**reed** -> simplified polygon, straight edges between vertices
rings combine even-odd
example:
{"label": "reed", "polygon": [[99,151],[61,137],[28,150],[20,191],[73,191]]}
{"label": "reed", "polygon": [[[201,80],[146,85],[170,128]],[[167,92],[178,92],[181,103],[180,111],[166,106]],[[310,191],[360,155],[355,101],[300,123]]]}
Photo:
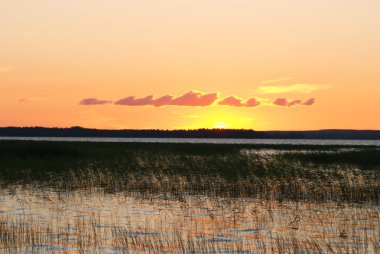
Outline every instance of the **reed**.
{"label": "reed", "polygon": [[102,188],[106,192],[173,193],[180,193],[237,197],[257,197],[280,200],[296,200],[366,202],[378,203],[380,194],[380,151],[375,148],[361,148],[338,150],[341,148],[322,147],[296,148],[269,153],[262,146],[256,147],[221,145],[167,144],[139,144],[87,143],[9,141],[0,143],[0,183],[5,186],[14,184],[31,185],[59,190],[64,190],[87,188]]}
{"label": "reed", "polygon": [[52,142],[0,141],[0,253],[243,253],[380,253],[380,212],[379,208],[380,186],[380,149],[372,147],[278,146],[165,144]]}
{"label": "reed", "polygon": [[[111,194],[97,193],[87,190],[77,190],[66,195],[48,191],[42,193],[36,190],[19,188],[13,198],[6,194],[3,198],[9,199],[8,205],[0,218],[0,253],[24,253],[28,252],[49,253],[167,253],[314,253],[377,253],[380,249],[379,241],[380,225],[380,211],[378,206],[330,203],[295,202],[291,201],[283,202],[246,198],[227,198],[199,196],[183,196],[181,201],[174,197],[153,197],[149,200],[122,194]],[[23,210],[23,216],[11,213],[7,209]],[[25,200],[29,202],[19,202]]]}

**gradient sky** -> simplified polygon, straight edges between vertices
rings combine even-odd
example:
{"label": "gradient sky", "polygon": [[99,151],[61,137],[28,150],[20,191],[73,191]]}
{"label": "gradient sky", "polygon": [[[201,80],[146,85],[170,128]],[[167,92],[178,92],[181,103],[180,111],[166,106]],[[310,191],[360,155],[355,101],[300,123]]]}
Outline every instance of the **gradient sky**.
{"label": "gradient sky", "polygon": [[[0,126],[54,126],[63,127],[78,126],[100,128],[159,128],[166,129],[189,128],[251,128],[259,130],[298,130],[332,128],[380,129],[380,0],[320,0],[316,1],[294,0],[132,0],[0,0]],[[253,104],[246,103],[253,98]]]}

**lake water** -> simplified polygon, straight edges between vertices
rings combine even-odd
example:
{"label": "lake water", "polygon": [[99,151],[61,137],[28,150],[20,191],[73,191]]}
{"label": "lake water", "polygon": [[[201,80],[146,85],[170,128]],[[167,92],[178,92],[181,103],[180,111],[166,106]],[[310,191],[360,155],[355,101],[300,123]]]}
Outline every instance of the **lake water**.
{"label": "lake water", "polygon": [[380,234],[379,207],[370,205],[360,206],[330,203],[266,202],[254,199],[238,199],[183,195],[180,200],[167,197],[152,196],[144,199],[123,193],[107,194],[100,192],[75,191],[68,193],[59,193],[41,189],[37,190],[17,188],[0,190],[0,253],[7,253],[223,253],[339,253],[377,253]]}
{"label": "lake water", "polygon": [[351,146],[380,146],[380,140],[337,140],[303,139],[226,139],[204,138],[197,139],[195,138],[107,138],[101,137],[97,138],[89,137],[0,137],[0,140],[19,140],[42,141],[51,141],[84,142],[113,142],[146,143],[181,143],[204,144],[242,144],[275,145],[328,145]]}

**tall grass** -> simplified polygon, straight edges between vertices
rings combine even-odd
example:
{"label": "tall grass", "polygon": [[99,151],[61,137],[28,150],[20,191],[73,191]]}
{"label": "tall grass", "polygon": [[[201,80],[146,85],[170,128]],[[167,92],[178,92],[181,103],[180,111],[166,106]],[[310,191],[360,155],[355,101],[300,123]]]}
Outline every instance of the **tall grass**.
{"label": "tall grass", "polygon": [[[8,200],[0,217],[0,253],[7,253],[192,253],[371,253],[377,253],[380,249],[379,240],[380,226],[378,222],[380,214],[378,206],[339,204],[334,203],[290,202],[265,201],[258,199],[238,199],[183,195],[181,201],[176,197],[156,197],[152,195],[151,200],[119,194],[108,194],[96,193],[86,190],[75,190],[64,196],[56,192],[17,189],[14,196],[1,196]],[[21,216],[11,211],[23,211]]]}
{"label": "tall grass", "polygon": [[0,253],[221,253],[380,253],[380,213],[379,209],[380,185],[380,149],[373,147],[300,146],[272,146],[185,144],[160,144],[0,141]]}
{"label": "tall grass", "polygon": [[[280,153],[265,153],[265,147],[260,146],[177,144],[148,144],[86,143],[5,141],[0,143],[0,182],[4,185],[18,184],[52,188],[58,190],[66,190],[86,188],[101,188],[106,192],[169,193],[174,194],[183,193],[230,197],[257,197],[278,200],[296,200],[366,202],[378,203],[380,195],[380,151],[375,148],[358,148],[354,150],[340,151],[338,147],[284,147],[274,147],[276,149],[283,148]],[[266,148],[273,149],[272,145]]]}

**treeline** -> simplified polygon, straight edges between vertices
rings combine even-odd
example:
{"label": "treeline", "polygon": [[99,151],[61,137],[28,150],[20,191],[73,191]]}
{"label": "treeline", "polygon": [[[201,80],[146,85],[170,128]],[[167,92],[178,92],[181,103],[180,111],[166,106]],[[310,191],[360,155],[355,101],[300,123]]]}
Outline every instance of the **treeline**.
{"label": "treeline", "polygon": [[306,131],[259,131],[243,129],[211,129],[181,130],[137,129],[113,130],[91,129],[81,127],[61,128],[29,127],[0,127],[0,136],[13,137],[104,137],[127,138],[229,138],[252,139],[337,139],[360,140],[380,140],[380,131],[370,130],[328,130]]}

